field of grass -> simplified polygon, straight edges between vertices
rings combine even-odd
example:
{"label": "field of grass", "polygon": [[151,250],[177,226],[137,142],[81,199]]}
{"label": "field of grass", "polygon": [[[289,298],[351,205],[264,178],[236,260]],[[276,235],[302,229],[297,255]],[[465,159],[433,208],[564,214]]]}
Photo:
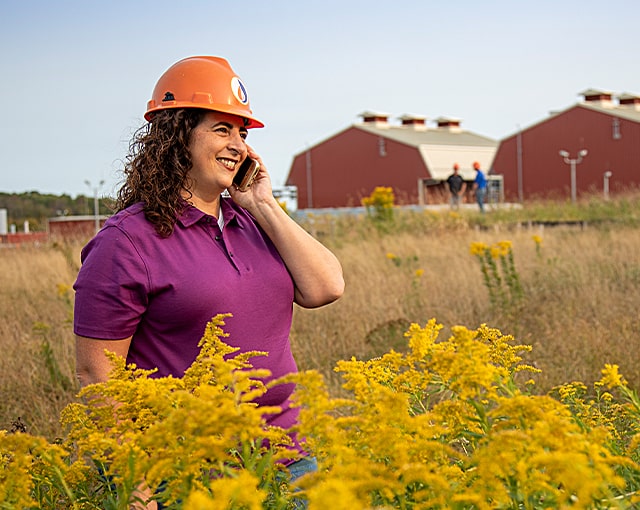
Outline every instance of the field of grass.
{"label": "field of grass", "polygon": [[[392,217],[377,222],[369,218],[316,216],[305,221],[305,227],[334,250],[343,264],[347,286],[342,300],[318,310],[295,309],[292,342],[301,369],[317,368],[326,378],[332,391],[338,394],[341,382],[333,370],[336,360],[376,357],[392,349],[405,350],[404,333],[413,321],[423,326],[432,317],[444,325],[443,339],[455,324],[474,329],[484,323],[516,337],[517,342],[534,346],[527,360],[543,371],[536,378],[537,392],[543,393],[557,385],[577,380],[587,383],[598,380],[604,363],[616,363],[632,387],[640,387],[640,369],[635,362],[640,353],[638,305],[640,301],[640,197],[631,195],[607,202],[595,198],[577,204],[538,203],[519,210],[463,213],[395,211]],[[3,319],[0,323],[0,339],[3,355],[0,359],[0,430],[25,426],[29,432],[51,438],[61,433],[57,420],[61,409],[73,399],[77,389],[74,376],[74,343],[71,328],[71,287],[78,269],[80,245],[48,245],[0,249],[3,283],[0,294]],[[522,288],[522,299],[497,306],[491,300],[479,259],[469,251],[473,242],[490,246],[501,241],[510,241],[516,275]]]}

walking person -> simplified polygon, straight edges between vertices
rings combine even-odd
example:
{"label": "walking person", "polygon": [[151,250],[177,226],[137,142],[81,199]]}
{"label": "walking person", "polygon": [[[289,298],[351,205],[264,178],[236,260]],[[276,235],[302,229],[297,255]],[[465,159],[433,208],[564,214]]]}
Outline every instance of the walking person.
{"label": "walking person", "polygon": [[458,163],[454,163],[453,168],[453,173],[448,177],[446,181],[448,185],[451,196],[450,197],[450,206],[452,210],[458,210],[460,202],[466,188],[466,184],[463,179],[459,172],[459,167]]}
{"label": "walking person", "polygon": [[476,161],[473,163],[473,167],[476,172],[476,175],[473,187],[478,205],[481,213],[485,213],[484,205],[486,197],[487,191],[487,181],[486,177],[484,173],[481,169],[480,163]]}
{"label": "walking person", "polygon": [[[153,377],[181,377],[199,353],[198,343],[210,319],[219,313],[232,313],[225,321],[226,342],[242,351],[268,351],[268,356],[252,359],[253,367],[271,371],[268,381],[297,371],[289,338],[294,303],[306,308],[320,307],[338,299],[345,290],[341,264],[333,254],[289,217],[273,196],[267,165],[247,142],[248,130],[264,126],[253,114],[245,86],[225,59],[211,56],[188,57],[174,64],[158,80],[144,115],[147,122],[134,133],[124,168],[124,181],[117,195],[116,212],[81,252],[82,265],[74,286],[76,292],[74,319],[77,373],[82,386],[107,381],[111,366],[104,353],[105,348],[143,369],[158,369]],[[289,405],[293,384],[272,387],[259,400],[259,406],[280,406],[282,412],[266,417],[267,424],[289,429],[297,423],[299,409]],[[247,157],[259,163],[259,172],[249,187],[240,189],[233,180]],[[315,469],[314,460],[305,458],[288,466],[294,474]],[[307,455],[292,433],[293,443],[302,455]],[[152,501],[146,508],[157,508]]]}

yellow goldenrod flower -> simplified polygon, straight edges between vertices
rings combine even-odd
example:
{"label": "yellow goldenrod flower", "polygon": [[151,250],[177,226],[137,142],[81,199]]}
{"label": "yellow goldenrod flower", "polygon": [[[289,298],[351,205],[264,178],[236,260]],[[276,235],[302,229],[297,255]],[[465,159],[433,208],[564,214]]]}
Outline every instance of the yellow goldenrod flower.
{"label": "yellow goldenrod flower", "polygon": [[[153,378],[153,371],[142,370],[109,353],[113,368],[109,382],[84,387],[85,403],[70,403],[60,417],[70,432],[60,445],[22,433],[0,432],[0,501],[10,508],[55,508],[97,507],[109,497],[119,509],[127,506],[132,490],[143,478],[166,506],[194,510],[225,508],[291,508],[298,498],[309,501],[309,509],[494,508],[608,508],[633,506],[636,502],[630,493],[639,469],[635,461],[640,443],[637,397],[618,372],[618,365],[605,365],[593,396],[582,382],[565,383],[546,396],[530,396],[513,377],[519,370],[538,371],[521,360],[532,347],[515,343],[514,338],[484,324],[475,330],[453,325],[449,338],[438,338],[443,326],[432,319],[423,327],[413,323],[405,334],[408,352],[391,350],[375,359],[338,361],[335,369],[344,380],[340,398],[331,396],[320,372],[309,370],[264,383],[269,371],[255,369],[250,361],[261,352],[243,353],[223,342],[225,316],[212,319],[202,338],[200,355],[182,378]],[[269,387],[295,382],[292,404],[300,408],[299,423],[291,432],[268,426],[264,416],[281,411],[276,407],[259,407],[254,403]],[[296,432],[307,450],[318,459],[320,469],[288,484],[277,459],[296,458],[288,433]],[[87,487],[96,487],[96,464],[118,489],[101,486],[99,501],[88,501]],[[613,394],[602,390],[603,386],[620,388]],[[627,400],[615,401],[617,393]]]}
{"label": "yellow goldenrod flower", "polygon": [[605,392],[601,394],[600,397],[604,402],[610,403],[613,401],[613,397],[610,392]]}
{"label": "yellow goldenrod flower", "polygon": [[68,293],[73,289],[70,285],[62,283],[58,283],[57,286],[57,295],[60,297],[66,297]]}
{"label": "yellow goldenrod flower", "polygon": [[362,199],[362,204],[365,206],[372,206],[375,208],[379,208],[383,209],[388,208],[392,208],[394,205],[395,197],[393,192],[393,188],[389,187],[381,187],[379,186],[374,189],[370,196]]}
{"label": "yellow goldenrod flower", "polygon": [[621,386],[626,383],[625,382],[621,374],[619,374],[618,369],[619,369],[618,365],[605,364],[604,368],[601,370],[602,376],[600,380],[601,383],[611,389]]}
{"label": "yellow goldenrod flower", "polygon": [[511,241],[505,240],[504,240],[497,243],[496,242],[496,246],[500,254],[500,256],[507,256],[508,254],[512,249],[512,245]]}
{"label": "yellow goldenrod flower", "polygon": [[488,248],[488,247],[485,243],[479,242],[472,242],[470,248],[470,253],[475,256],[479,256],[483,255]]}

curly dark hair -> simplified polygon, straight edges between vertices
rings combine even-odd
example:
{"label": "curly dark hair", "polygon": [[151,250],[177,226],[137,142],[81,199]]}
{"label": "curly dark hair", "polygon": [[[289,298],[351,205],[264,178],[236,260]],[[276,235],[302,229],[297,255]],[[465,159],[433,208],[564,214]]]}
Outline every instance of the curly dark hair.
{"label": "curly dark hair", "polygon": [[189,145],[192,131],[202,120],[207,111],[198,109],[169,109],[157,112],[150,122],[137,129],[130,142],[124,168],[124,182],[117,195],[116,208],[119,211],[135,203],[143,202],[145,216],[154,226],[158,234],[163,237],[168,237],[172,234],[177,218],[185,205],[184,194],[189,195],[189,182],[188,173],[192,166]]}

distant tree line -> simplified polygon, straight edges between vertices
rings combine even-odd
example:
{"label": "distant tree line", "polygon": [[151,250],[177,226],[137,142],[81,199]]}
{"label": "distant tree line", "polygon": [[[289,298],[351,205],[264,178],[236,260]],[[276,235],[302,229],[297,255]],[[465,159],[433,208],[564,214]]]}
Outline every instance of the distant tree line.
{"label": "distant tree line", "polygon": [[[60,195],[44,194],[34,191],[21,193],[6,193],[0,192],[0,209],[7,209],[8,226],[14,224],[18,232],[22,230],[25,221],[29,221],[29,230],[34,231],[42,231],[46,230],[48,218],[60,216],[89,215],[94,215],[94,196],[79,195],[74,198],[67,194]],[[112,213],[111,206],[113,201],[106,197],[99,197],[99,215],[108,215]]]}

